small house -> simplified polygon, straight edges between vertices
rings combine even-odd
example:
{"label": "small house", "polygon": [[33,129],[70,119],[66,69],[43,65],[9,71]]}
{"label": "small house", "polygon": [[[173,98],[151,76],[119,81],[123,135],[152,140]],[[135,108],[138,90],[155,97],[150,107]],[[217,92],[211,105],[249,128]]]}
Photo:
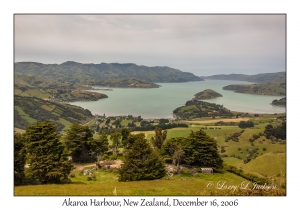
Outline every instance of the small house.
{"label": "small house", "polygon": [[201,168],[202,173],[209,174],[213,174],[213,168]]}

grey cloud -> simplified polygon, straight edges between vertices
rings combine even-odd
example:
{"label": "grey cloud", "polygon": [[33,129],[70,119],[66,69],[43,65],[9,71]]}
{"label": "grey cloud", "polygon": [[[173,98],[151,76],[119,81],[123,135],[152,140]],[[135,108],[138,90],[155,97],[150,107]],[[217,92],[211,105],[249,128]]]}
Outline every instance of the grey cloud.
{"label": "grey cloud", "polygon": [[103,62],[133,62],[141,65],[158,66],[168,66],[187,71],[192,71],[200,75],[207,75],[206,69],[210,69],[209,73],[223,69],[233,69],[237,71],[248,69],[265,72],[284,71],[285,63],[285,15],[280,15],[93,15],[15,15],[15,57],[16,61],[28,60],[47,63],[60,63],[70,59],[80,62],[98,63]]}

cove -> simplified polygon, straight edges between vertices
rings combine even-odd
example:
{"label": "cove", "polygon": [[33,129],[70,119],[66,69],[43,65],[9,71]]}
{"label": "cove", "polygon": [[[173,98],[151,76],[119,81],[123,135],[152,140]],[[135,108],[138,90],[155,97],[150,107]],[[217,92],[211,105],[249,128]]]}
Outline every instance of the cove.
{"label": "cove", "polygon": [[[76,105],[89,110],[94,114],[110,116],[118,116],[125,115],[142,116],[142,118],[150,119],[169,118],[173,118],[172,111],[178,107],[184,105],[186,101],[191,100],[195,94],[206,89],[211,89],[219,93],[224,96],[215,99],[205,100],[212,103],[221,104],[225,107],[233,111],[253,113],[286,113],[286,107],[277,107],[270,104],[273,100],[282,98],[284,96],[271,96],[237,93],[230,91],[221,89],[225,86],[232,84],[253,84],[248,82],[242,81],[216,80],[206,80],[204,81],[200,81],[181,83],[156,83],[162,86],[159,88],[144,89],[140,88],[110,88],[114,91],[93,90],[93,92],[97,92],[107,94],[108,98],[96,101],[78,102],[71,102],[68,104]],[[94,88],[105,88],[98,86],[94,86]]]}

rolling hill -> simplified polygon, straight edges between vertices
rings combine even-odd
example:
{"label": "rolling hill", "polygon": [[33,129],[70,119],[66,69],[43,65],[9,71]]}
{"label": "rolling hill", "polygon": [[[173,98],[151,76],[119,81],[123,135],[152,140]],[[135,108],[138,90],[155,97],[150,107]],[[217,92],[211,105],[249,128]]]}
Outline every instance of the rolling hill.
{"label": "rolling hill", "polygon": [[17,62],[14,66],[15,74],[28,75],[32,75],[53,80],[57,82],[68,82],[72,84],[87,84],[92,85],[96,83],[100,80],[104,80],[126,78],[134,78],[147,81],[148,82],[178,82],[199,81],[203,81],[203,79],[191,73],[181,71],[173,68],[157,66],[155,67],[140,66],[132,63],[123,64],[115,63],[85,64],[79,63],[72,61],[68,61],[61,64],[45,64],[33,62]]}
{"label": "rolling hill", "polygon": [[66,129],[73,123],[81,124],[91,120],[93,116],[90,111],[79,107],[67,104],[57,103],[49,101],[44,100],[40,98],[33,97],[29,97],[14,95],[14,127],[24,129],[29,125],[38,121],[44,121],[49,120],[53,122],[58,125],[58,130],[62,130]]}
{"label": "rolling hill", "polygon": [[200,77],[204,79],[219,80],[229,80],[242,81],[246,81],[256,83],[266,83],[273,82],[280,79],[285,78],[286,78],[286,72],[279,72],[277,73],[266,73],[253,75],[237,74],[231,74],[227,75],[223,74],[218,75],[206,76]]}
{"label": "rolling hill", "polygon": [[266,84],[261,84],[241,85],[229,85],[222,88],[225,90],[233,90],[234,92],[241,93],[245,93],[262,95],[266,95],[285,96],[286,94],[286,79],[284,78],[271,82],[270,82]]}
{"label": "rolling hill", "polygon": [[218,97],[222,97],[222,95],[210,89],[206,89],[206,90],[200,92],[194,95],[196,97],[193,99],[197,100],[201,100],[212,99]]}

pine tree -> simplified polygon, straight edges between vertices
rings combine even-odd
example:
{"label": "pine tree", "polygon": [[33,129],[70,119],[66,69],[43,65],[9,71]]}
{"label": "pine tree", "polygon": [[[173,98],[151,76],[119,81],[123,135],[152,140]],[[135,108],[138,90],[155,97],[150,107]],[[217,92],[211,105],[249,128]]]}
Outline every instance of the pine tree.
{"label": "pine tree", "polygon": [[122,164],[118,174],[120,174],[119,181],[128,181],[149,180],[158,179],[163,177],[166,173],[165,167],[161,158],[156,151],[154,151],[148,143],[146,139],[139,135],[139,138],[136,139],[131,148],[125,155],[124,165]]}
{"label": "pine tree", "polygon": [[90,159],[91,147],[91,142],[93,139],[93,135],[91,131],[88,126],[84,126],[76,124],[73,124],[66,132],[66,134],[64,138],[64,143],[66,146],[66,148],[71,156],[72,156],[72,161],[75,162],[84,162]]}
{"label": "pine tree", "polygon": [[23,180],[25,176],[24,173],[24,168],[26,160],[26,156],[25,143],[24,135],[18,133],[14,133],[14,184],[17,185],[21,185],[23,184]]}
{"label": "pine tree", "polygon": [[26,144],[27,160],[29,165],[28,174],[29,178],[35,179],[44,184],[49,183],[56,183],[67,179],[68,176],[73,167],[70,161],[67,160],[67,156],[64,152],[64,147],[60,141],[60,135],[56,131],[56,126],[49,121],[43,122],[38,122],[26,128]]}
{"label": "pine tree", "polygon": [[191,164],[198,165],[202,167],[207,167],[222,168],[222,165],[223,161],[220,156],[218,152],[217,144],[215,140],[209,136],[202,130],[199,131],[193,132],[191,132],[191,133],[187,139],[188,140],[191,147],[185,151],[185,162]]}
{"label": "pine tree", "polygon": [[96,156],[97,158],[97,162],[99,162],[102,155],[107,151],[108,151],[109,142],[108,141],[108,137],[106,133],[104,132],[98,137],[100,138],[93,139],[90,143],[90,152],[92,156]]}
{"label": "pine tree", "polygon": [[160,150],[167,136],[167,132],[166,130],[162,131],[162,128],[156,127],[155,129],[155,133],[154,137],[151,137],[151,142],[154,148],[158,149],[159,150]]}

